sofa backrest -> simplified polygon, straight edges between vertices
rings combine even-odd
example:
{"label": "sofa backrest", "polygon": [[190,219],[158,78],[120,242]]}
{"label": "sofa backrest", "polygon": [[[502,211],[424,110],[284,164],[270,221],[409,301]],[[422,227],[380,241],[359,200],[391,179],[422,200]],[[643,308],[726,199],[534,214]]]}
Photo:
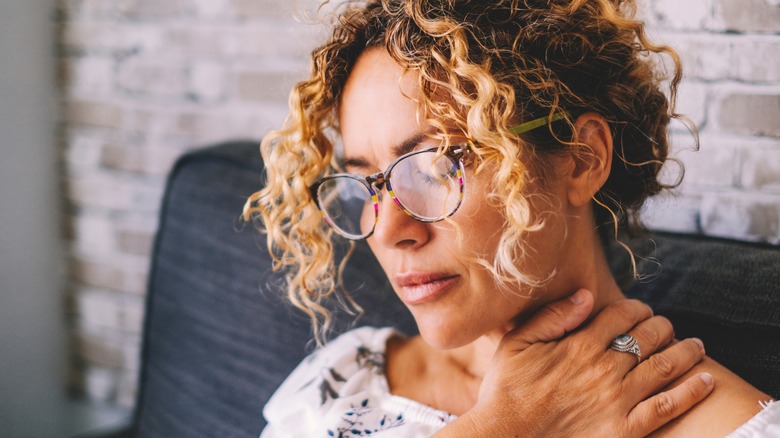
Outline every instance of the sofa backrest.
{"label": "sofa backrest", "polygon": [[[257,437],[264,426],[262,408],[275,389],[304,356],[313,350],[309,321],[280,297],[281,274],[272,272],[263,237],[239,218],[246,198],[260,187],[262,166],[256,142],[234,142],[188,154],[178,161],[168,180],[149,283],[138,400],[134,422],[135,434],[144,437]],[[679,336],[701,336],[709,354],[775,397],[780,396],[780,250],[695,237],[660,236],[655,239],[664,269],[654,282],[634,285],[630,293],[651,303],[659,313],[670,316]],[[394,326],[406,333],[415,333],[414,321],[392,292],[370,251],[364,244],[358,246],[344,280],[366,312],[356,325]],[[350,328],[351,316],[342,314],[337,332]]]}
{"label": "sofa backrest", "polygon": [[[307,318],[284,302],[279,291],[282,275],[271,271],[271,263],[262,236],[250,225],[239,220],[246,198],[260,187],[262,166],[257,142],[235,142],[189,154],[180,159],[169,176],[153,258],[148,290],[139,394],[135,422],[138,435],[144,437],[257,436],[265,425],[261,409],[275,389],[308,352],[313,351],[310,324]],[[355,263],[348,280],[357,298],[368,312],[356,325],[395,324],[401,331],[414,332],[413,320],[384,282],[374,275],[376,263],[365,245],[359,245],[353,259]],[[351,318],[341,314],[341,331]]]}

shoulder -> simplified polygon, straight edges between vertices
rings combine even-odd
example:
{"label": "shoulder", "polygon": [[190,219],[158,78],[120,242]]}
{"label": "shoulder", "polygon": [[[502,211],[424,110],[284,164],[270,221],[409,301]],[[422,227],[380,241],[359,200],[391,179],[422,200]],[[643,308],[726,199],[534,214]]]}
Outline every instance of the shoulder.
{"label": "shoulder", "polygon": [[303,423],[316,423],[327,414],[337,400],[345,400],[355,397],[369,398],[383,392],[389,395],[385,378],[385,353],[387,341],[397,333],[393,328],[384,328],[362,327],[342,334],[306,357],[286,379],[265,406],[263,413],[270,425],[301,428],[311,426]]}
{"label": "shoulder", "polygon": [[723,436],[743,426],[760,411],[762,407],[758,402],[770,400],[772,398],[755,388],[735,374],[710,358],[706,357],[703,361],[677,380],[672,386],[676,386],[684,380],[700,372],[709,372],[714,378],[715,386],[711,394],[692,409],[657,431],[652,435],[665,437],[682,436]]}

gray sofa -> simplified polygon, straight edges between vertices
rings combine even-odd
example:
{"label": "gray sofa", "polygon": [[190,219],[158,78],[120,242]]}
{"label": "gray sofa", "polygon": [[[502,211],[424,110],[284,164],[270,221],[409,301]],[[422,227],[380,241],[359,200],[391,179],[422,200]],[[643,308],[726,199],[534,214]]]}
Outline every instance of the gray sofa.
{"label": "gray sofa", "polygon": [[[313,347],[308,320],[284,302],[279,293],[280,276],[272,272],[262,236],[239,219],[244,200],[260,186],[262,165],[256,142],[240,141],[196,151],[181,158],[169,177],[154,254],[148,292],[139,393],[132,426],[116,436],[167,437],[257,437],[265,424],[261,410],[272,393],[290,371]],[[673,321],[678,337],[697,336],[703,339],[710,355],[776,398],[780,395],[780,248],[690,236],[666,234],[653,236],[663,270],[653,281],[626,286],[629,294],[644,300]],[[382,279],[381,271],[365,246],[359,246],[345,280],[367,312],[355,325],[392,325],[409,334],[415,331],[413,320]],[[339,314],[339,331],[350,328],[351,317]],[[615,251],[615,267],[625,263],[621,251]],[[646,237],[636,247],[642,252],[649,241]]]}

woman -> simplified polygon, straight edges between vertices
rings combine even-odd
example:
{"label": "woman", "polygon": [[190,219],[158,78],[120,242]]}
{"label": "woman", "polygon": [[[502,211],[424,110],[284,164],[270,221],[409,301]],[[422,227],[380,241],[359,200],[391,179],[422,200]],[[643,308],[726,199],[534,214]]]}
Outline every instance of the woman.
{"label": "woman", "polygon": [[321,300],[337,291],[336,247],[351,240],[366,239],[393,287],[416,319],[421,336],[404,338],[387,329],[359,329],[339,337],[304,361],[281,387],[264,411],[270,423],[263,436],[360,436],[383,433],[393,436],[635,436],[648,434],[722,436],[736,429],[753,433],[780,417],[776,404],[755,416],[769,397],[706,357],[696,339],[671,344],[672,327],[639,303],[625,300],[609,270],[598,229],[616,236],[647,198],[665,188],[656,178],[667,156],[667,127],[674,108],[660,90],[660,75],[648,54],[668,54],[676,68],[670,82],[672,103],[681,75],[674,51],[648,42],[640,23],[630,17],[633,2],[612,0],[440,1],[377,0],[342,12],[331,39],[313,53],[313,75],[293,90],[288,124],[265,141],[262,150],[268,174],[267,186],[250,200],[246,215],[261,215],[279,267],[289,269],[288,297],[314,320],[315,334],[330,320]]}

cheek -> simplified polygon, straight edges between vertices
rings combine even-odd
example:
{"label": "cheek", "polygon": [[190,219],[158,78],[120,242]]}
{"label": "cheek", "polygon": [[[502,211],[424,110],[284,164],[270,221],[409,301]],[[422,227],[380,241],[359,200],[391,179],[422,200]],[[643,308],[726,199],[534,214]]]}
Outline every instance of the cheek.
{"label": "cheek", "polygon": [[467,192],[462,205],[452,218],[454,223],[453,228],[459,230],[460,239],[458,249],[463,255],[480,258],[491,263],[495,257],[501,236],[506,226],[506,222],[503,209],[490,200],[491,194],[488,185],[473,177],[467,184]]}
{"label": "cheek", "polygon": [[[532,192],[528,197],[530,224],[534,230],[524,232],[514,246],[502,252],[504,266],[511,264],[523,278],[515,287],[527,289],[522,283],[543,281],[555,273],[562,258],[562,253],[566,235],[566,224],[561,196],[556,192],[546,192],[529,187]],[[461,232],[462,239],[457,247],[467,263],[475,263],[477,258],[483,263],[493,265],[497,258],[502,235],[508,225],[505,209],[492,199],[489,185],[480,179],[472,178],[468,193],[461,208],[453,218]],[[519,293],[527,296],[532,291],[526,290]]]}

